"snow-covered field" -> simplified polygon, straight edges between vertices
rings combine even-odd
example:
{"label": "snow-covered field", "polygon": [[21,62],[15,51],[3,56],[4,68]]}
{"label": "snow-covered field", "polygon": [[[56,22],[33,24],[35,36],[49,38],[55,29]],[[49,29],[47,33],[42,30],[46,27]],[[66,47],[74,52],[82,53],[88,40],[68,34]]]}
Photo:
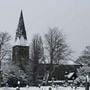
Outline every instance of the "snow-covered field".
{"label": "snow-covered field", "polygon": [[[73,88],[73,89],[70,87],[56,87],[58,88],[53,88],[50,90],[85,90],[85,87],[79,87],[76,89]],[[28,87],[30,88],[27,87],[25,88],[20,88],[20,90],[49,90],[50,87],[39,87],[41,88],[37,87]],[[4,88],[0,88],[0,90],[16,90],[16,88],[2,87]]]}

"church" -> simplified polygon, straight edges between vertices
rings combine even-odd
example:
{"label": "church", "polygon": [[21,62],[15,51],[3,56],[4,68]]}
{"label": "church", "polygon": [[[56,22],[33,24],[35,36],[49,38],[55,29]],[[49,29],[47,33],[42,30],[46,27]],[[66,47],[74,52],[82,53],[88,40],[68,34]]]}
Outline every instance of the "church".
{"label": "church", "polygon": [[19,20],[18,26],[16,31],[15,44],[13,47],[12,61],[16,64],[21,66],[22,67],[23,67],[28,63],[29,59],[29,46],[27,44],[27,37],[24,23],[23,14],[21,10],[21,14]]}
{"label": "church", "polygon": [[[62,65],[64,64],[57,66],[59,65],[54,64],[56,65],[54,65],[55,69],[52,73],[52,75],[48,75],[48,70],[50,66],[50,64],[39,64],[37,65],[30,59],[29,54],[29,45],[27,43],[27,35],[24,22],[23,14],[22,10],[19,18],[19,21],[16,32],[15,40],[15,44],[12,48],[12,60],[13,64],[19,66],[19,67],[23,72],[24,73],[26,74],[25,78],[29,78],[28,81],[29,82],[30,82],[36,79],[37,81],[50,80],[51,80],[53,76],[55,80],[64,80],[65,78],[65,72],[68,72],[68,74],[73,72],[75,73],[77,72],[77,68],[78,68],[81,66],[77,64],[73,65]],[[38,66],[36,72],[33,72],[33,70],[35,66]],[[19,73],[21,74],[20,70]],[[16,70],[18,70],[17,68]]]}

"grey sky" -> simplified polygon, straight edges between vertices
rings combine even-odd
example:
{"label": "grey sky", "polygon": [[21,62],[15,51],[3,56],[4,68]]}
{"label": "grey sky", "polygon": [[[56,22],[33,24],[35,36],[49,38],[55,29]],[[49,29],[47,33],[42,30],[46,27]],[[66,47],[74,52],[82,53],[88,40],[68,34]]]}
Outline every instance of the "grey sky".
{"label": "grey sky", "polygon": [[20,14],[21,8],[23,11],[25,24],[28,36],[29,43],[34,33],[39,33],[42,35],[48,31],[48,27],[52,27],[52,28],[56,26],[60,28],[58,29],[62,29],[62,32],[66,35],[67,41],[67,42],[75,52],[74,57],[76,57],[79,55],[86,45],[90,45],[90,0],[0,0],[0,31],[6,31],[13,35],[14,37],[17,26]]}

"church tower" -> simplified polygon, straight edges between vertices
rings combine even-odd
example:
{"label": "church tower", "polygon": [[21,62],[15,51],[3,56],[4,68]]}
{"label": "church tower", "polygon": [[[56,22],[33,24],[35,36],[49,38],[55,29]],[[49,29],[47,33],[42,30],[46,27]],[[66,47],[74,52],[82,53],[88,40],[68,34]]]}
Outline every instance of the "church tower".
{"label": "church tower", "polygon": [[29,57],[29,46],[27,46],[27,37],[24,23],[23,15],[22,10],[21,12],[18,25],[16,32],[15,43],[15,45],[13,47],[13,52],[12,59],[14,63],[22,67],[23,66],[24,66],[28,63]]}

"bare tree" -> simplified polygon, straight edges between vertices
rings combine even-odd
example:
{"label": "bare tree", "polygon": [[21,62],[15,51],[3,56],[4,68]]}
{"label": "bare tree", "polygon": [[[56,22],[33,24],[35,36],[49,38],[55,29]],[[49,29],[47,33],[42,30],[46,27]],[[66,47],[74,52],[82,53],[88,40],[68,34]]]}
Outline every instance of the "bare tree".
{"label": "bare tree", "polygon": [[46,35],[45,33],[46,47],[48,53],[50,64],[59,64],[60,63],[60,59],[61,60],[67,59],[66,58],[69,54],[70,56],[71,50],[69,50],[69,48],[66,43],[65,41],[64,34],[63,36],[62,32],[59,31],[58,28],[56,28],[56,27],[52,29],[50,28],[49,27],[49,31]]}
{"label": "bare tree", "polygon": [[[43,42],[41,36],[40,37],[37,33],[32,40],[31,51],[31,58],[34,62],[34,63],[38,64],[41,60],[42,58],[43,60],[44,53]],[[39,62],[39,60],[40,60],[40,61]]]}
{"label": "bare tree", "polygon": [[[61,33],[59,29],[55,27],[56,28],[51,28],[53,29],[49,28],[49,30],[47,34],[45,34],[46,46],[46,52],[48,53],[47,56],[48,57],[49,57],[48,61],[49,59],[49,65],[50,63],[48,70],[47,71],[49,72],[49,76],[52,77],[53,72],[54,72],[56,67],[59,67],[57,66],[59,65],[61,60],[66,60],[67,58],[71,53],[71,51],[65,41],[64,34],[63,36],[62,31]],[[57,65],[53,65],[55,64],[59,64]]]}
{"label": "bare tree", "polygon": [[0,63],[2,59],[3,60],[6,60],[4,59],[9,58],[10,54],[11,56],[11,51],[10,42],[11,36],[7,33],[1,32],[0,35]]}
{"label": "bare tree", "polygon": [[34,63],[33,68],[33,81],[36,81],[37,79],[37,75],[38,77],[37,73],[38,63],[39,65],[40,61],[42,61],[44,56],[44,52],[43,43],[41,36],[40,37],[37,33],[33,38],[32,40],[31,51],[31,59],[32,59]]}

